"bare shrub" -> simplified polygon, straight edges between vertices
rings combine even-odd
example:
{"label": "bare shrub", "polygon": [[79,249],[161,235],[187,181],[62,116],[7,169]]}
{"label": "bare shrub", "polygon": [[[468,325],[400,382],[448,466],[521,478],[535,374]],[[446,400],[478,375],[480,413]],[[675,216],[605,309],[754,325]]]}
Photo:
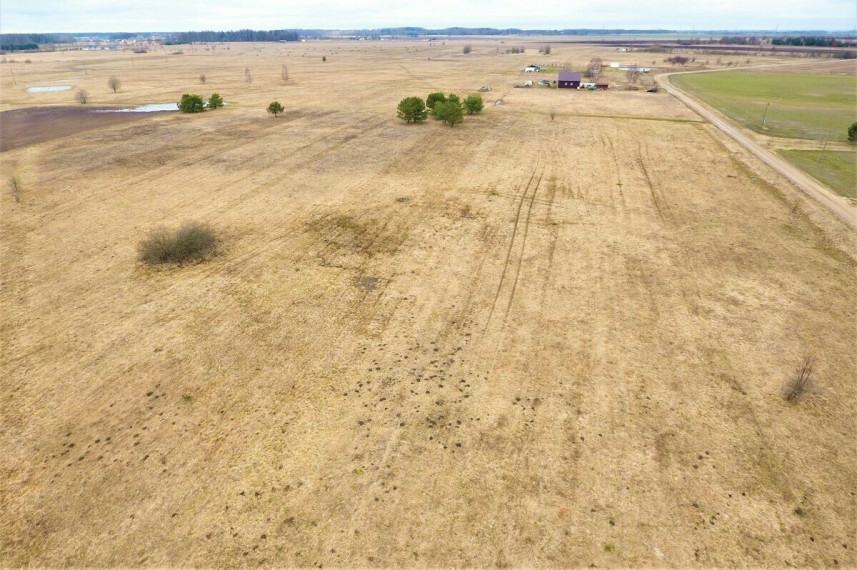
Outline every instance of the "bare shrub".
{"label": "bare shrub", "polygon": [[471,53],[472,49],[473,48],[469,45],[465,45],[462,49],[462,52],[463,54],[467,54]]}
{"label": "bare shrub", "polygon": [[203,261],[216,254],[218,241],[216,234],[209,226],[196,222],[186,222],[175,231],[171,231],[163,227],[156,228],[138,245],[139,258],[146,263],[153,265],[168,264],[179,264]]}
{"label": "bare shrub", "polygon": [[79,89],[75,97],[77,101],[81,104],[85,104],[88,102],[89,98],[87,91],[83,90],[84,89]]}
{"label": "bare shrub", "polygon": [[790,402],[795,402],[811,388],[813,381],[813,375],[815,362],[813,356],[806,356],[787,383],[785,389],[785,399]]}
{"label": "bare shrub", "polygon": [[114,93],[118,91],[121,85],[121,84],[120,80],[116,77],[115,76],[111,76],[108,81],[108,85],[109,87]]}
{"label": "bare shrub", "polygon": [[199,75],[199,80],[201,84],[205,84],[207,79],[205,72]]}

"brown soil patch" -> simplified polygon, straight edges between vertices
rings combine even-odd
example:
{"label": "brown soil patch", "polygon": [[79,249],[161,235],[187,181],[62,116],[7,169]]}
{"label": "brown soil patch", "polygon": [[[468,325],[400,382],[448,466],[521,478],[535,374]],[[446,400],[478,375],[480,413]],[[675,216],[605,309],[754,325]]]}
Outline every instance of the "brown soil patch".
{"label": "brown soil patch", "polygon": [[163,113],[104,112],[116,109],[111,107],[32,107],[0,112],[0,152],[35,144],[86,131],[139,120]]}

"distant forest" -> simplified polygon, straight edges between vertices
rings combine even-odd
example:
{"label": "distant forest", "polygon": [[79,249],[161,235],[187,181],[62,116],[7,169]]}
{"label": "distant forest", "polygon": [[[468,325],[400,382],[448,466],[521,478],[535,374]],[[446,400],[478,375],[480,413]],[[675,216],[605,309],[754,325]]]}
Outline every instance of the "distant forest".
{"label": "distant forest", "polygon": [[38,50],[40,45],[62,43],[70,43],[75,41],[73,34],[0,34],[0,50],[7,51]]}
{"label": "distant forest", "polygon": [[259,31],[247,29],[234,31],[212,31],[182,32],[167,35],[164,41],[166,45],[177,44],[184,44],[198,42],[264,42],[299,41],[299,35],[297,31],[285,30]]}
{"label": "distant forest", "polygon": [[806,36],[798,36],[794,37],[774,37],[771,41],[772,45],[806,46],[815,47],[851,47],[855,46],[855,40],[843,41],[834,37]]}
{"label": "distant forest", "polygon": [[[417,37],[422,36],[468,36],[472,35],[487,36],[514,35],[520,36],[573,35],[605,35],[669,33],[668,30],[660,29],[640,30],[606,29],[527,30],[515,28],[498,29],[492,28],[453,27],[440,29],[428,29],[420,27],[396,27],[392,28],[366,29],[360,30],[341,30],[343,34],[368,37],[381,36]],[[330,35],[328,30],[297,30],[302,36],[319,37]]]}

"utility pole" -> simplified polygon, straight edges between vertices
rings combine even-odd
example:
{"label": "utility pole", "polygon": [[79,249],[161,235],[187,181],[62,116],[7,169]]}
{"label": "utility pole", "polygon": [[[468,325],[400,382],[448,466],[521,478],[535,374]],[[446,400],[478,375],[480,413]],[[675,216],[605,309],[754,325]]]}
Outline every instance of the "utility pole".
{"label": "utility pole", "polygon": [[824,160],[824,154],[826,150],[826,147],[830,138],[830,130],[827,130],[827,133],[825,138],[823,141],[821,152],[821,159]]}
{"label": "utility pole", "polygon": [[771,103],[767,103],[765,112],[763,117],[762,126],[763,129],[766,128],[766,121],[770,104]]}

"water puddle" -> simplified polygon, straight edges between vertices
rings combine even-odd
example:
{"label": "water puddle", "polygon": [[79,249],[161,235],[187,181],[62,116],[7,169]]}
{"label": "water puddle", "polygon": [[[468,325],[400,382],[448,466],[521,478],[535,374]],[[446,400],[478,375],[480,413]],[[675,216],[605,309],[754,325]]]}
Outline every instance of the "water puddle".
{"label": "water puddle", "polygon": [[70,90],[73,88],[71,85],[59,85],[55,86],[38,86],[28,87],[25,91],[32,93],[39,93],[58,92]]}
{"label": "water puddle", "polygon": [[379,283],[380,279],[376,277],[369,276],[365,276],[356,283],[357,288],[362,289],[366,291],[375,291]]}
{"label": "water puddle", "polygon": [[178,103],[164,103],[162,104],[149,104],[131,108],[103,110],[99,110],[98,112],[139,113],[173,111],[178,111]]}

